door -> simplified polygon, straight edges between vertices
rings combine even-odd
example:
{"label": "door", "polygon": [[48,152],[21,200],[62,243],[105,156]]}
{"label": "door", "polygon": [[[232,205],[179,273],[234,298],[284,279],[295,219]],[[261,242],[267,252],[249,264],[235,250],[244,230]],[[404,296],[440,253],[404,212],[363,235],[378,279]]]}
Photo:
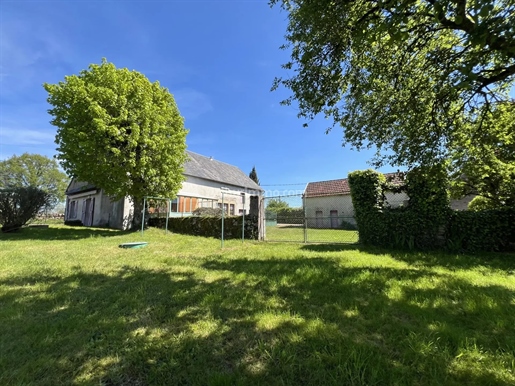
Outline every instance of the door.
{"label": "door", "polygon": [[317,210],[315,214],[316,216],[316,228],[322,228],[323,224],[323,220],[322,215],[323,217],[323,213],[324,212]]}
{"label": "door", "polygon": [[331,228],[339,228],[338,219],[338,211],[336,210],[331,210],[330,213]]}
{"label": "door", "polygon": [[93,220],[94,200],[94,198],[89,198],[84,201],[82,211],[82,222],[84,226],[92,226]]}

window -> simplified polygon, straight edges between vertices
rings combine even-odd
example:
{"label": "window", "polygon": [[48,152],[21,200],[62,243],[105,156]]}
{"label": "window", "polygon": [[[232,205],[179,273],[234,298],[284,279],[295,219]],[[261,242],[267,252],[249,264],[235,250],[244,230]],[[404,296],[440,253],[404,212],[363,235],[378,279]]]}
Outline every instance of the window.
{"label": "window", "polygon": [[177,198],[172,200],[171,201],[171,207],[170,211],[173,212],[178,212],[178,200]]}
{"label": "window", "polygon": [[239,216],[240,215],[246,214],[246,210],[242,209],[239,209],[238,214],[239,212]]}
{"label": "window", "polygon": [[235,215],[235,206],[234,204],[230,204],[230,215]]}

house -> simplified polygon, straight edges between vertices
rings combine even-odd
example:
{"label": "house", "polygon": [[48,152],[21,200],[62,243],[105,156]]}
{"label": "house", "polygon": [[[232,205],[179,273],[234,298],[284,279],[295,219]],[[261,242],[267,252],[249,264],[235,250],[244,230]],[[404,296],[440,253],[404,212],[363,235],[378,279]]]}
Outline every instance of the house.
{"label": "house", "polygon": [[[304,193],[304,206],[308,227],[323,228],[339,228],[347,226],[345,225],[355,226],[354,211],[350,193],[350,189],[347,178],[334,180],[314,182],[307,183]],[[405,192],[399,193],[386,192],[386,202],[390,207],[395,208],[403,205],[407,205],[409,198]],[[450,207],[454,210],[466,210],[474,195],[468,195],[461,199],[453,200],[450,201]],[[401,180],[396,173],[389,173],[384,175],[394,184],[400,184]]]}
{"label": "house", "polygon": [[[225,212],[229,215],[240,215],[244,213],[248,214],[250,207],[250,196],[262,196],[263,190],[238,167],[187,150],[188,159],[184,166],[184,173],[185,179],[180,190],[175,198],[171,200],[170,216],[190,216],[195,209],[203,207],[215,208],[224,206]],[[66,191],[66,206],[65,221],[81,223],[87,226],[98,226],[122,229],[129,229],[132,222],[134,207],[129,197],[120,200],[114,201],[99,188],[86,182],[72,180]]]}
{"label": "house", "polygon": [[[312,182],[308,183],[304,192],[304,205],[306,218],[308,227],[323,228],[339,228],[347,226],[355,226],[354,211],[350,191],[350,187],[347,179],[337,179],[335,180]],[[408,200],[408,196],[404,193],[396,193],[386,192],[386,200],[391,207],[397,207],[404,204]],[[395,173],[385,174],[386,177],[390,177],[394,184],[400,182]]]}

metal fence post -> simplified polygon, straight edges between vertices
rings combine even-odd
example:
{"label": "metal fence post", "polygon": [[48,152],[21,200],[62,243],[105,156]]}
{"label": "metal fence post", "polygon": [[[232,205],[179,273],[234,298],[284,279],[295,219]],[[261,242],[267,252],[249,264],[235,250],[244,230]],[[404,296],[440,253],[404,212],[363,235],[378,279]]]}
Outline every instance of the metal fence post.
{"label": "metal fence post", "polygon": [[307,243],[307,223],[306,208],[305,199],[305,195],[302,196],[302,197],[304,217],[304,243]]}

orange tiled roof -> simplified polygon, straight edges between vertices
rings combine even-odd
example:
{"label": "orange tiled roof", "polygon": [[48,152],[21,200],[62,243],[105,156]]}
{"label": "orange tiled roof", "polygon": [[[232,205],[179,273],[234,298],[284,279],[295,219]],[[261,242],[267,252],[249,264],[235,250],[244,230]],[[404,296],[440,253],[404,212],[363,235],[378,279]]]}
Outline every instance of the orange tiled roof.
{"label": "orange tiled roof", "polygon": [[[343,195],[350,194],[350,187],[348,183],[348,179],[338,179],[336,180],[332,180],[315,182],[311,182],[306,186],[305,195],[306,198],[313,197],[317,197],[339,195]],[[393,184],[399,185],[403,182],[401,176],[397,173],[385,173],[385,177],[389,178]]]}

